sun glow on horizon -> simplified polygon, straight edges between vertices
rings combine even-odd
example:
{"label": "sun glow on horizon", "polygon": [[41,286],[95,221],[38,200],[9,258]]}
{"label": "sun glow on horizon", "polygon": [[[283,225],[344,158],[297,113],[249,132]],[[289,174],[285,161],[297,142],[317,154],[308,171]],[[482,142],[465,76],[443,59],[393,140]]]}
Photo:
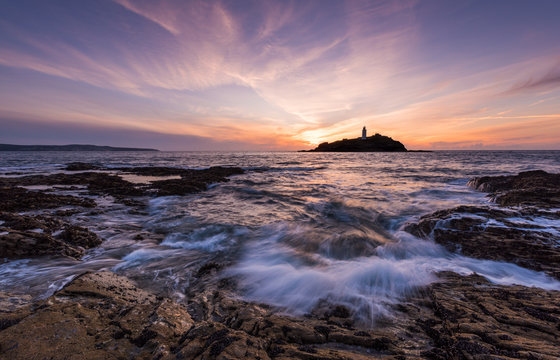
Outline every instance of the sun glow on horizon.
{"label": "sun glow on horizon", "polygon": [[[560,148],[559,116],[560,100],[560,45],[555,36],[560,27],[554,16],[560,4],[544,3],[538,8],[522,2],[508,3],[508,7],[476,0],[471,6],[446,2],[425,3],[414,0],[392,1],[308,1],[304,2],[254,1],[193,1],[178,3],[171,1],[105,0],[93,3],[52,3],[37,1],[6,4],[0,18],[0,123],[4,129],[0,142],[68,142],[68,138],[89,140],[93,131],[86,133],[84,128],[119,132],[131,145],[144,143],[165,149],[216,149],[295,150],[312,147],[322,142],[358,137],[364,124],[370,133],[380,132],[402,142],[409,148],[432,149]],[[496,13],[503,20],[498,29],[495,24]]]}

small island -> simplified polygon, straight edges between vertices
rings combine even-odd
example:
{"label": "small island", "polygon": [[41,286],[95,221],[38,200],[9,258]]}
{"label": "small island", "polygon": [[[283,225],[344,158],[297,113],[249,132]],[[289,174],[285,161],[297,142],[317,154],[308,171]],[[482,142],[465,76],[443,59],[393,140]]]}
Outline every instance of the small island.
{"label": "small island", "polygon": [[85,144],[55,145],[22,145],[4,144],[0,144],[0,151],[160,151],[156,149],[146,148],[110,147],[112,146],[101,146]]}
{"label": "small island", "polygon": [[362,137],[351,139],[345,139],[336,141],[331,143],[326,142],[319,144],[314,150],[307,150],[310,152],[406,152],[408,151],[402,143],[391,138],[377,133],[373,136],[367,137],[367,131],[364,125],[362,132]]}

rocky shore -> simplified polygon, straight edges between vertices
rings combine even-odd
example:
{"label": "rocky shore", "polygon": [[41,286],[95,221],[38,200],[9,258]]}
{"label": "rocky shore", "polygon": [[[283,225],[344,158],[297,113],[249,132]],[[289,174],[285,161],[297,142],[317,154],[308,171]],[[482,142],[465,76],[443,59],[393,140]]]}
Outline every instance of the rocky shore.
{"label": "rocky shore", "polygon": [[[180,303],[141,288],[131,280],[111,272],[86,273],[79,275],[47,299],[35,300],[26,295],[0,292],[0,359],[336,359],[559,359],[560,353],[560,292],[520,286],[497,285],[476,274],[464,276],[449,272],[438,273],[438,282],[419,290],[394,307],[393,316],[380,319],[372,326],[355,322],[350,310],[337,304],[328,304],[301,318],[280,315],[268,306],[238,299],[236,279],[223,275],[224,264],[208,262],[195,269],[191,283],[184,293],[186,301]],[[81,257],[85,250],[99,245],[103,240],[88,229],[70,223],[66,216],[75,211],[94,211],[96,204],[91,195],[110,196],[126,206],[141,208],[148,197],[166,195],[180,195],[205,190],[210,183],[226,181],[228,176],[243,173],[239,168],[214,168],[199,170],[154,167],[106,169],[102,165],[74,163],[58,174],[0,178],[0,257],[12,259],[39,256]],[[435,212],[406,227],[407,231],[442,244],[450,250],[474,257],[507,261],[560,278],[560,211],[560,175],[531,171],[514,176],[475,178],[468,185],[488,193],[500,206],[475,207],[465,206]],[[51,192],[52,186],[80,190],[80,195],[63,195]],[[142,177],[151,177],[151,181],[135,183],[125,180],[127,174]],[[550,220],[546,225],[533,222],[537,215]]]}

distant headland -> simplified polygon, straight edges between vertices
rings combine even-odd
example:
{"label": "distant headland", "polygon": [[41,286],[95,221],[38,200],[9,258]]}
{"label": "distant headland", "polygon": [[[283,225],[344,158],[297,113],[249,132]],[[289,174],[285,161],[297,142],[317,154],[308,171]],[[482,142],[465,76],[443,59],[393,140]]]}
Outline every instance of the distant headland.
{"label": "distant headland", "polygon": [[314,150],[307,150],[310,152],[406,152],[408,151],[402,143],[389,137],[378,134],[368,137],[365,126],[362,131],[362,137],[351,139],[345,139],[336,141],[331,143],[326,142],[319,144]]}
{"label": "distant headland", "polygon": [[156,149],[144,148],[113,147],[109,146],[85,145],[80,144],[58,145],[22,145],[4,144],[0,144],[0,151],[160,151]]}

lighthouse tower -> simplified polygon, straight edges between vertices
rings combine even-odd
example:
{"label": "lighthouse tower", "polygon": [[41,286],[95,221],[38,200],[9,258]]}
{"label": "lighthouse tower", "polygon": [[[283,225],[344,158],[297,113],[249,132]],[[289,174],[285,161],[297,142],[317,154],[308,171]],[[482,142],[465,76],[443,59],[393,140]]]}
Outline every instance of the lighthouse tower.
{"label": "lighthouse tower", "polygon": [[366,139],[367,135],[367,131],[365,125],[362,130],[362,135],[361,139],[364,140]]}

